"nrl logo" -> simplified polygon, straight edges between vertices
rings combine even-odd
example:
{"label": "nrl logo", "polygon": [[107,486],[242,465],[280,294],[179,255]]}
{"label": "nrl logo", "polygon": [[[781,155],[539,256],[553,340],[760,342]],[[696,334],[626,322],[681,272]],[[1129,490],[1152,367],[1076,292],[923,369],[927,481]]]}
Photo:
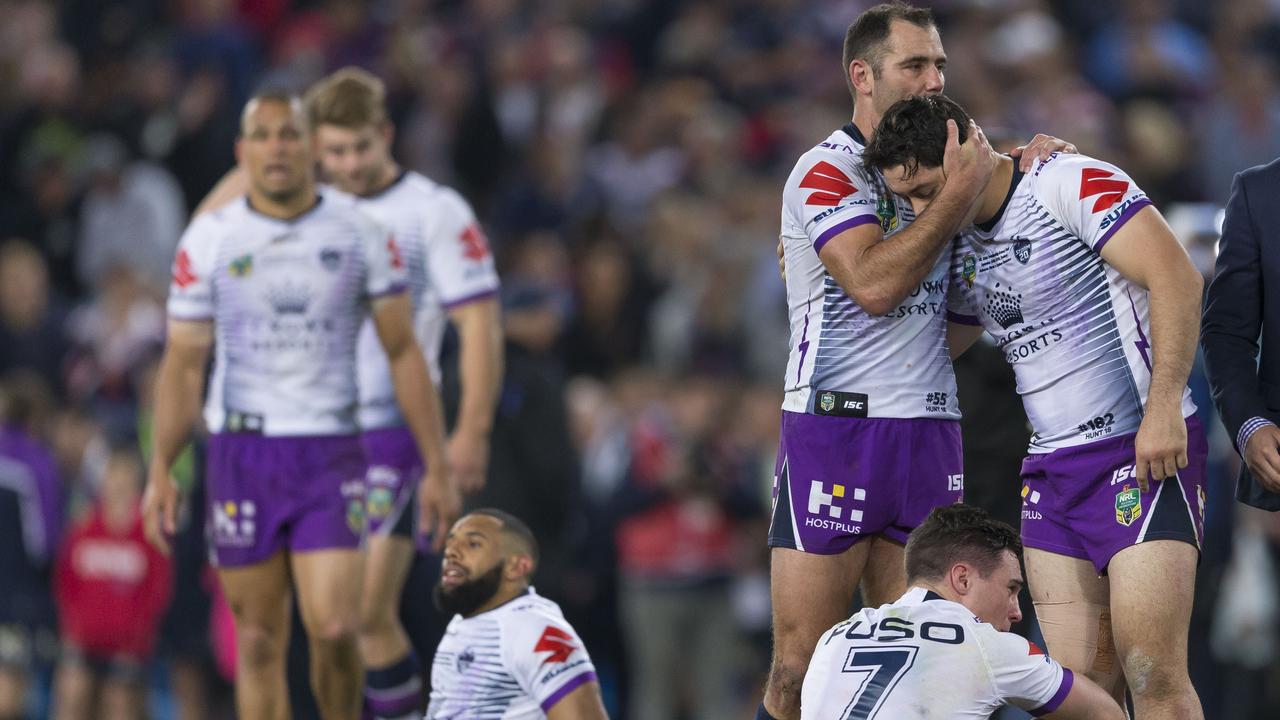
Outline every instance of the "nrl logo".
{"label": "nrl logo", "polygon": [[1122,486],[1122,490],[1116,495],[1115,502],[1116,520],[1120,525],[1129,526],[1142,515],[1140,489],[1131,487],[1127,484]]}
{"label": "nrl logo", "polygon": [[835,407],[835,398],[832,392],[823,392],[819,399],[819,405],[823,412],[829,412]]}
{"label": "nrl logo", "polygon": [[976,257],[973,253],[964,255],[962,266],[962,276],[968,288],[972,288],[977,274]]}
{"label": "nrl logo", "polygon": [[1026,265],[1030,259],[1031,253],[1031,244],[1030,240],[1023,238],[1015,240],[1013,248],[1015,259],[1021,264]]}
{"label": "nrl logo", "polygon": [[882,227],[883,232],[888,233],[894,230],[898,227],[899,222],[895,203],[892,199],[886,196],[881,196],[878,200],[876,214]]}

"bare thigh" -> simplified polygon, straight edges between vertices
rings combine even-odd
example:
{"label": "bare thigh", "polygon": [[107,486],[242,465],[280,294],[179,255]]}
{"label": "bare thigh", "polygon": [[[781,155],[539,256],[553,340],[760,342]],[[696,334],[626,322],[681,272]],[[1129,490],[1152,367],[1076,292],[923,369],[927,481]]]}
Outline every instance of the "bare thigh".
{"label": "bare thigh", "polygon": [[1091,561],[1032,548],[1025,548],[1025,561],[1028,586],[1049,654],[1074,672],[1084,673],[1119,700],[1123,700],[1124,686],[1123,669],[1116,655],[1110,606],[1111,591],[1107,577],[1098,577]]}

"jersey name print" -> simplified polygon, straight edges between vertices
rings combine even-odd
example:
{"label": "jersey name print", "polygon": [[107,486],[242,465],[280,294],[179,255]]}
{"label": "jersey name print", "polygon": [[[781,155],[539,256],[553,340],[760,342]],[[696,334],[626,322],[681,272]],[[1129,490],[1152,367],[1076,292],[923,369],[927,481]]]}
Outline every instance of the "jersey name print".
{"label": "jersey name print", "polygon": [[904,717],[925,720],[975,720],[988,718],[997,708],[1009,703],[1039,716],[1054,711],[1067,696],[1073,681],[1072,674],[1022,637],[999,631],[974,617],[965,607],[917,586],[891,604],[863,610],[828,630],[819,640],[802,687],[801,720],[896,720]]}

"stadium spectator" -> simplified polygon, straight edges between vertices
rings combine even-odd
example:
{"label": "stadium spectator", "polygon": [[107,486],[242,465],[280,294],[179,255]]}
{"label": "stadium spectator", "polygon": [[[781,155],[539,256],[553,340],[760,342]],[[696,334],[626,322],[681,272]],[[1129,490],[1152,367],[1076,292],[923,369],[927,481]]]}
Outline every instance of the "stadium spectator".
{"label": "stadium spectator", "polygon": [[36,375],[15,371],[4,376],[0,384],[0,573],[0,660],[0,720],[19,720],[27,715],[28,692],[40,663],[38,637],[54,628],[54,618],[51,612],[50,573],[63,522],[62,490],[55,460],[42,439],[46,432],[51,399]]}
{"label": "stadium spectator", "polygon": [[71,529],[59,549],[54,587],[59,615],[62,646],[55,682],[55,719],[60,720],[127,720],[141,717],[144,713],[146,672],[155,646],[161,621],[171,596],[171,562],[145,539],[140,508],[144,475],[143,466],[134,447],[112,450],[98,499],[88,516]]}
{"label": "stadium spectator", "polygon": [[64,392],[64,366],[70,350],[67,326],[67,313],[60,300],[51,290],[47,263],[27,241],[11,239],[0,245],[0,375],[17,370],[24,370],[38,374],[45,385],[61,398]]}

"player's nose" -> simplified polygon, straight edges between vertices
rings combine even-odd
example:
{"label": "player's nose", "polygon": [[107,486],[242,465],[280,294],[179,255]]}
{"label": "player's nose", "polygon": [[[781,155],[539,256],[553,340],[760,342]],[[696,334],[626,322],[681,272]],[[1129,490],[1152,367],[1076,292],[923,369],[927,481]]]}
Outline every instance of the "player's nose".
{"label": "player's nose", "polygon": [[938,94],[942,92],[944,87],[944,79],[942,71],[935,66],[927,71],[925,91],[926,94]]}

